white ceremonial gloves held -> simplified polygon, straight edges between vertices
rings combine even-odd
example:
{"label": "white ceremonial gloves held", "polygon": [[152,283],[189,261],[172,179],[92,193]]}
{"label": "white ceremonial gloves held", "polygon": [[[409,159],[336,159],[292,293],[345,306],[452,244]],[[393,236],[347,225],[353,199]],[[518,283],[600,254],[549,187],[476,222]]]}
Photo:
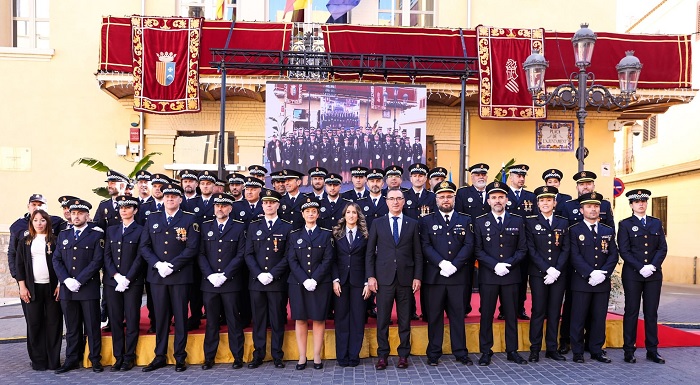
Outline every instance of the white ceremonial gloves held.
{"label": "white ceremonial gloves held", "polygon": [[511,266],[511,264],[505,263],[497,263],[495,266],[494,271],[497,275],[502,276],[503,276],[509,273],[509,269],[507,268]]}
{"label": "white ceremonial gloves held", "polygon": [[594,270],[590,275],[589,282],[588,280],[589,285],[594,286],[595,286],[601,283],[605,280],[606,276],[605,277],[606,272],[601,270]]}
{"label": "white ceremonial gloves held", "polygon": [[547,275],[551,276],[555,281],[559,278],[560,274],[560,271],[553,267],[549,267],[546,271]]}
{"label": "white ceremonial gloves held", "polygon": [[648,265],[644,265],[639,271],[640,274],[645,278],[647,278],[653,274],[656,270],[655,266],[651,264],[646,264]]}
{"label": "white ceremonial gloves held", "polygon": [[316,288],[317,282],[313,279],[306,279],[303,283],[303,284],[306,289],[306,290],[311,292],[315,290]]}
{"label": "white ceremonial gloves held", "polygon": [[453,265],[451,261],[444,260],[440,262],[438,266],[439,266],[441,270],[440,274],[445,277],[448,277],[454,274],[457,270],[457,268]]}
{"label": "white ceremonial gloves held", "polygon": [[171,264],[172,263],[159,261],[153,266],[158,270],[160,277],[164,278],[173,273],[173,268],[172,270],[173,265]]}
{"label": "white ceremonial gloves held", "polygon": [[549,285],[553,284],[556,280],[556,278],[553,278],[551,275],[547,274],[544,279],[544,283],[545,285]]}
{"label": "white ceremonial gloves held", "polygon": [[272,274],[265,272],[258,274],[257,278],[263,285],[267,285],[271,283],[274,279],[274,278],[272,275]]}
{"label": "white ceremonial gloves held", "polygon": [[68,278],[64,280],[65,287],[66,286],[70,291],[74,292],[78,292],[79,289],[81,285],[80,282],[73,278]]}

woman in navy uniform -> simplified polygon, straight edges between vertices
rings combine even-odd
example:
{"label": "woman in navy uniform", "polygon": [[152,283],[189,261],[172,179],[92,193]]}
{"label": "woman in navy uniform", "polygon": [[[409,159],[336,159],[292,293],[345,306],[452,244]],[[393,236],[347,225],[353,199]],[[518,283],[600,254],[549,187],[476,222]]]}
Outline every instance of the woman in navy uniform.
{"label": "woman in navy uniform", "polygon": [[[145,276],[144,263],[138,249],[144,228],[134,221],[139,207],[138,198],[126,196],[117,196],[116,200],[118,205],[120,218],[122,223],[108,227],[106,234],[106,246],[104,254],[105,273],[103,277],[104,291],[108,308],[110,320],[119,320],[112,325],[112,344],[113,354],[116,360],[110,371],[127,371],[133,368],[136,357],[135,351],[139,335],[140,313]],[[126,320],[126,335],[123,325],[120,320]]]}
{"label": "woman in navy uniform", "polygon": [[56,238],[52,231],[51,217],[44,210],[35,210],[30,217],[28,234],[19,240],[16,251],[16,279],[19,285],[20,298],[24,304],[27,327],[27,346],[32,369],[37,370],[57,370],[60,365],[60,356],[63,326],[61,321],[62,313],[58,295],[59,295],[58,279],[51,261],[52,255],[56,248]]}
{"label": "woman in navy uniform", "polygon": [[665,363],[665,360],[657,353],[658,335],[657,315],[663,278],[661,266],[667,254],[667,243],[661,221],[657,218],[646,215],[647,205],[651,192],[645,189],[637,189],[629,192],[625,195],[629,200],[633,215],[620,222],[617,237],[620,255],[624,262],[622,270],[622,282],[625,294],[625,311],[623,320],[624,354],[625,362],[632,363],[636,362],[634,355],[640,304],[643,299],[646,358],[656,363]]}
{"label": "woman in navy uniform", "polygon": [[333,229],[333,236],[335,240],[336,259],[332,266],[333,288],[335,295],[334,301],[335,315],[336,357],[339,367],[358,366],[360,362],[359,354],[364,340],[364,327],[366,311],[365,300],[369,298],[370,292],[365,281],[365,257],[368,233],[367,225],[360,207],[357,203],[350,203],[345,206],[341,218]]}
{"label": "woman in navy uniform", "polygon": [[334,243],[331,230],[318,227],[316,223],[319,211],[319,202],[307,196],[300,208],[305,221],[305,225],[289,234],[286,254],[289,262],[291,273],[288,280],[289,286],[289,294],[292,317],[296,322],[295,327],[299,356],[299,361],[296,367],[298,371],[306,368],[307,354],[308,320],[313,320],[314,369],[322,369],[321,352],[325,330],[325,322],[331,300],[332,291],[331,268],[334,257]]}
{"label": "woman in navy uniform", "polygon": [[546,319],[547,326],[545,339],[546,343],[546,357],[558,361],[563,361],[567,359],[557,351],[557,332],[559,328],[559,321],[566,284],[570,246],[569,242],[568,225],[566,218],[554,215],[558,191],[557,187],[541,186],[534,190],[540,214],[526,217],[525,223],[528,254],[530,260],[529,269],[530,284],[532,301],[532,315],[530,323],[530,362],[538,362],[542,345],[543,325]]}

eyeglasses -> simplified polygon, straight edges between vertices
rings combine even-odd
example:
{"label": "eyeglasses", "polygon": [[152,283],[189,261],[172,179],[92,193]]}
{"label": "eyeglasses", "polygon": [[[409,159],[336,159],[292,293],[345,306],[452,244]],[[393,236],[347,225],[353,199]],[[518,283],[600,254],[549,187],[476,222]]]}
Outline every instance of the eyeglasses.
{"label": "eyeglasses", "polygon": [[455,198],[455,196],[454,195],[451,195],[447,196],[438,196],[437,199],[440,200],[450,200]]}
{"label": "eyeglasses", "polygon": [[387,199],[386,197],[386,201],[391,202],[395,202],[395,201],[399,202],[404,200],[404,197],[388,197]]}

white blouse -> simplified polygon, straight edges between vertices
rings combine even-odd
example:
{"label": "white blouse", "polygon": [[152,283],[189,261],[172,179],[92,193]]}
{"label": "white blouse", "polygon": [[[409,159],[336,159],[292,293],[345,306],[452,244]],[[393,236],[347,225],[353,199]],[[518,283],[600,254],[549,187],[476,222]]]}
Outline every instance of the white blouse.
{"label": "white blouse", "polygon": [[32,258],[34,282],[40,284],[46,284],[50,283],[50,276],[46,258],[46,234],[37,234],[31,245],[31,254]]}

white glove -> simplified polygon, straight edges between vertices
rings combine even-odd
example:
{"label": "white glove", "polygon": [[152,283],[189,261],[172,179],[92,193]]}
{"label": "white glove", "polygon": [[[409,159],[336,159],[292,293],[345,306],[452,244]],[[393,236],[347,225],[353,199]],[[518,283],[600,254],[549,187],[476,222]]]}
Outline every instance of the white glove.
{"label": "white glove", "polygon": [[171,264],[172,263],[159,261],[154,265],[157,270],[158,270],[159,274],[162,278],[164,278],[173,273],[173,268],[172,270],[173,265]]}
{"label": "white glove", "polygon": [[544,283],[545,285],[549,285],[553,284],[556,280],[556,278],[553,278],[551,275],[547,274],[544,279]]}
{"label": "white glove", "polygon": [[[115,289],[115,291],[119,292],[123,292],[127,290],[130,283],[130,282],[127,278],[120,274],[117,275],[121,277],[117,280],[119,282],[118,283]],[[115,276],[115,279],[117,279],[117,276]]]}
{"label": "white glove", "polygon": [[80,282],[73,278],[68,278],[64,280],[65,287],[66,286],[70,291],[74,292],[78,292],[79,289],[81,285]]}
{"label": "white glove", "polygon": [[219,280],[218,279],[218,274],[211,274],[207,276],[207,279],[214,287],[218,287],[217,284]]}
{"label": "white glove", "polygon": [[497,275],[502,276],[503,276],[509,273],[509,269],[507,268],[512,265],[511,264],[505,263],[497,263],[495,266],[494,270]]}
{"label": "white glove", "polygon": [[265,281],[264,283],[263,281],[263,285],[267,285],[273,282],[274,280],[274,278],[272,274],[270,273],[261,273],[264,275]]}
{"label": "white glove", "polygon": [[441,271],[441,275],[448,277],[454,274],[457,270],[457,269],[450,261],[444,260],[440,262],[438,266],[440,267]]}
{"label": "white glove", "polygon": [[217,276],[217,285],[216,283],[215,287],[220,287],[225,283],[227,279],[224,273],[218,273]]}
{"label": "white glove", "polygon": [[118,285],[123,286],[126,279],[126,277],[119,273],[118,273],[112,278],[114,278]]}
{"label": "white glove", "polygon": [[601,283],[605,280],[605,272],[601,270],[594,270],[590,275],[589,282],[588,282],[591,286],[595,286]]}
{"label": "white glove", "polygon": [[553,267],[549,267],[546,271],[547,275],[552,277],[555,281],[559,278],[560,274],[560,272],[556,269]]}
{"label": "white glove", "polygon": [[645,278],[647,278],[653,274],[656,270],[656,269],[653,265],[649,264],[645,265],[644,265],[642,269],[639,270],[639,273]]}
{"label": "white glove", "polygon": [[303,284],[306,289],[306,290],[311,292],[315,290],[316,286],[316,281],[312,279],[306,279],[303,283]]}

